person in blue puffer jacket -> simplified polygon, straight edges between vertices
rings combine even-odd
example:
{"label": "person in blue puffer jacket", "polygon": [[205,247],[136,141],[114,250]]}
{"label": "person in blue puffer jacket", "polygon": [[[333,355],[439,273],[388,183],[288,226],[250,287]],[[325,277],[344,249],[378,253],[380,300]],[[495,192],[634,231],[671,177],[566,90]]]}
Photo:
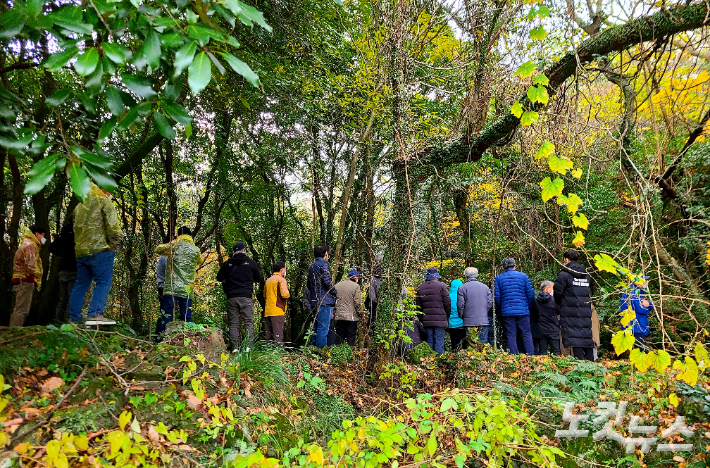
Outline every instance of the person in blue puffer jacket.
{"label": "person in blue puffer jacket", "polygon": [[630,283],[631,292],[624,292],[621,297],[620,304],[620,312],[630,308],[635,314],[635,319],[622,329],[632,328],[632,332],[635,339],[634,348],[637,348],[646,353],[650,350],[647,342],[647,338],[650,332],[649,321],[648,315],[654,307],[650,297],[646,291],[647,280],[648,276],[642,276],[643,284],[638,284],[634,282]]}
{"label": "person in blue puffer jacket", "polygon": [[451,283],[449,295],[451,302],[451,314],[449,317],[449,329],[451,341],[452,351],[455,352],[459,350],[468,348],[468,344],[466,338],[467,330],[463,325],[463,319],[458,315],[457,306],[457,297],[459,287],[463,284],[461,280],[455,278]]}
{"label": "person in blue puffer jacket", "polygon": [[501,313],[503,320],[503,325],[507,340],[508,351],[512,354],[518,354],[517,337],[518,329],[521,334],[526,354],[534,355],[534,348],[530,325],[530,309],[535,296],[534,289],[528,275],[515,270],[516,261],[509,257],[503,259],[501,264],[505,271],[497,276],[494,281],[494,296],[496,307]]}

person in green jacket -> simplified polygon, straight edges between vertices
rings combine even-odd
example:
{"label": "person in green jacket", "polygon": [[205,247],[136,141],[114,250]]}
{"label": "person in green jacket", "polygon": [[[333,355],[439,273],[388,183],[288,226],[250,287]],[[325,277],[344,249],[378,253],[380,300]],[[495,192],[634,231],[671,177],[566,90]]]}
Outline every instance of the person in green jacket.
{"label": "person in green jacket", "polygon": [[83,323],[82,311],[87,291],[94,281],[95,287],[87,315],[86,325],[112,325],[117,323],[103,316],[106,301],[111,287],[115,255],[122,236],[119,219],[109,193],[92,183],[90,192],[82,203],[74,209],[75,250],[77,265],[77,277],[70,299],[69,313],[71,323]]}
{"label": "person in green jacket", "polygon": [[191,230],[187,227],[181,227],[178,231],[176,239],[168,243],[159,245],[156,249],[156,254],[167,257],[167,261],[163,294],[163,298],[161,302],[161,313],[156,326],[156,334],[160,335],[164,332],[169,322],[173,321],[175,311],[179,311],[180,319],[185,322],[190,322],[192,318],[192,312],[191,308],[193,295],[192,286],[195,280],[197,268],[204,262],[199,249],[195,246]]}

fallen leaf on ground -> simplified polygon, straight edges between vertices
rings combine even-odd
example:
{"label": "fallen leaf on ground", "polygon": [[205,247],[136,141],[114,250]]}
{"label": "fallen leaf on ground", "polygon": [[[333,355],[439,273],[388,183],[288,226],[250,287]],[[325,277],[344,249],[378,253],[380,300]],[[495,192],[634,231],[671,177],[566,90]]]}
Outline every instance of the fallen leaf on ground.
{"label": "fallen leaf on ground", "polygon": [[46,396],[54,390],[64,385],[64,380],[59,377],[51,377],[44,382],[41,387],[41,395]]}
{"label": "fallen leaf on ground", "polygon": [[188,395],[187,398],[187,406],[194,410],[198,408],[202,403],[202,402],[199,398],[194,395]]}

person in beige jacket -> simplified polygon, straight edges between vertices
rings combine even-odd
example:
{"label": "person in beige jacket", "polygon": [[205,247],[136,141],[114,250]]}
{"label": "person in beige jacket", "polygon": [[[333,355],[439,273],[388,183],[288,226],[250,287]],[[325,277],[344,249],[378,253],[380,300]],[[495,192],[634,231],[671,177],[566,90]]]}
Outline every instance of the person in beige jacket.
{"label": "person in beige jacket", "polygon": [[334,314],[336,339],[335,337],[335,344],[341,344],[345,342],[350,346],[354,346],[356,340],[358,323],[362,317],[361,292],[358,282],[359,278],[359,274],[357,270],[353,269],[348,272],[347,278],[336,284],[337,297]]}
{"label": "person in beige jacket", "polygon": [[23,326],[31,305],[34,289],[41,286],[43,271],[42,262],[39,255],[40,245],[46,243],[44,227],[32,226],[23,230],[23,238],[14,258],[14,268],[12,282],[16,297],[15,307],[10,320],[10,326]]}

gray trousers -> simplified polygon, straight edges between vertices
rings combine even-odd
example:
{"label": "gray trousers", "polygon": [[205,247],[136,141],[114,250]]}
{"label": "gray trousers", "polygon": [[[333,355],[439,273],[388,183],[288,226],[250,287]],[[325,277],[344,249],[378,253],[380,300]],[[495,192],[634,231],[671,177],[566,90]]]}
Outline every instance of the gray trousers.
{"label": "gray trousers", "polygon": [[59,323],[69,323],[69,302],[72,290],[78,274],[75,272],[59,271],[59,283],[60,287],[59,302],[58,302],[55,314],[55,320]]}
{"label": "gray trousers", "polygon": [[235,346],[239,346],[240,342],[240,322],[243,321],[245,330],[245,338],[248,346],[253,342],[254,328],[254,304],[252,298],[240,297],[236,297],[227,299],[227,311],[229,323],[229,328],[230,336]]}

